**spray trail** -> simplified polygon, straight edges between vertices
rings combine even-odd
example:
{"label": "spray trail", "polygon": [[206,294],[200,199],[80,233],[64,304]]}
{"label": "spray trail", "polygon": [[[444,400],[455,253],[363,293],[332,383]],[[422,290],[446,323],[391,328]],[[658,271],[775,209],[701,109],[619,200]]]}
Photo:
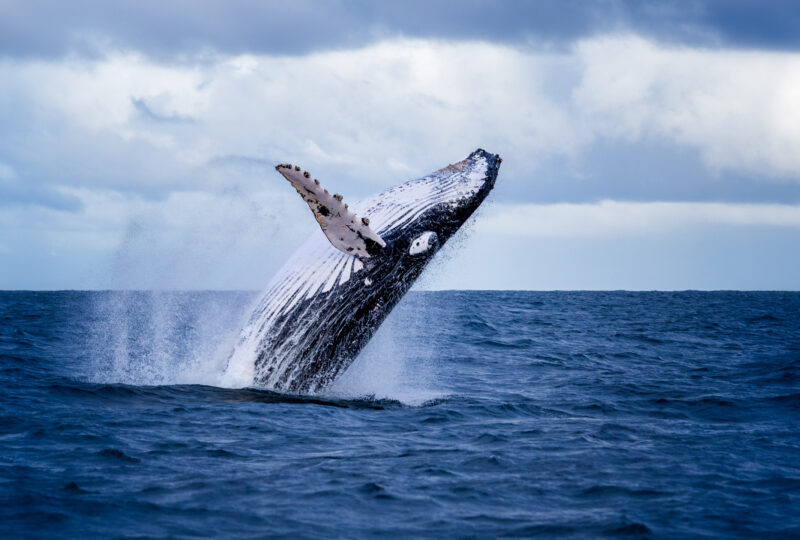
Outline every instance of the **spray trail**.
{"label": "spray trail", "polygon": [[152,291],[111,291],[100,294],[94,301],[94,317],[96,321],[90,338],[91,362],[88,378],[94,382],[121,383],[136,385],[193,384],[221,385],[221,376],[226,360],[253,295],[247,292],[174,292]]}

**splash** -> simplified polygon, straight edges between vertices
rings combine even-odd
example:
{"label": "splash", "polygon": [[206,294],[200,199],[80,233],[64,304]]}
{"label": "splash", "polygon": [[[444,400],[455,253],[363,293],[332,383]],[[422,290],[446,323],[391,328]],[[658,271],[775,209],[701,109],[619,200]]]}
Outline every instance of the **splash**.
{"label": "splash", "polygon": [[[221,374],[251,305],[252,292],[174,292],[184,288],[201,289],[216,285],[228,289],[254,281],[247,273],[270,273],[279,261],[273,254],[280,251],[262,231],[278,228],[275,205],[257,204],[258,194],[234,187],[219,193],[175,193],[158,205],[148,205],[129,219],[104,281],[112,290],[94,295],[92,299],[93,322],[88,346],[90,361],[84,377],[94,382],[140,385],[180,384],[202,384],[233,387],[247,386],[242,381],[221,381]],[[269,213],[260,208],[273,208]]]}
{"label": "splash", "polygon": [[[109,291],[96,294],[93,299],[94,320],[87,352],[87,370],[80,376],[93,382],[138,385],[200,384],[229,388],[253,386],[253,373],[230,371],[231,355],[254,307],[255,295],[251,292],[180,292],[164,290],[203,282],[212,267],[235,268],[231,261],[239,260],[238,251],[270,252],[276,260],[274,250],[253,249],[255,238],[264,232],[251,225],[260,219],[236,194],[229,194],[219,203],[226,208],[214,217],[183,211],[179,221],[170,228],[166,217],[160,213],[137,216],[129,222],[111,269],[110,284],[119,288],[137,287],[140,291]],[[345,399],[386,399],[416,405],[442,397],[443,393],[434,388],[431,359],[408,347],[409,340],[424,344],[424,330],[418,322],[394,313],[352,365],[331,387],[321,392],[321,396]],[[265,268],[269,260],[246,266]],[[250,357],[245,364],[252,366],[255,358]],[[225,283],[241,281],[235,277]],[[192,198],[193,207],[201,204]]]}
{"label": "splash", "polygon": [[412,304],[406,297],[387,319],[349,368],[327,389],[323,391],[323,395],[343,399],[395,400],[410,406],[418,406],[447,397],[448,393],[437,385],[436,352],[430,345],[426,322],[424,300],[417,298]]}
{"label": "splash", "polygon": [[95,319],[90,344],[92,362],[87,377],[94,382],[140,385],[188,384],[224,385],[221,376],[229,353],[237,337],[243,315],[249,307],[253,294],[246,292],[174,292],[152,291],[110,291],[102,293],[94,302]]}
{"label": "splash", "polygon": [[[228,388],[252,387],[252,379],[237,379],[226,376],[226,367],[243,322],[257,297],[253,292],[108,291],[96,294],[93,300],[93,321],[88,347],[89,364],[82,378],[98,383],[119,383],[138,386],[188,384],[197,384]],[[435,352],[426,341],[425,316],[418,296],[411,303],[404,301],[387,320],[350,368],[326,390],[318,393],[318,397],[342,400],[390,400],[417,407],[447,396],[446,391],[437,387]]]}

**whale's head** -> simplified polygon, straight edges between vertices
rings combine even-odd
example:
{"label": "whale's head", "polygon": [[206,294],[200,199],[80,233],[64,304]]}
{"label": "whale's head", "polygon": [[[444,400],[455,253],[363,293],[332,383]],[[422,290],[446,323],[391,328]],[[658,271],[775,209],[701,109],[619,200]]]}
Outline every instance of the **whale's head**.
{"label": "whale's head", "polygon": [[448,166],[426,176],[397,186],[383,192],[360,205],[359,213],[368,217],[372,229],[387,243],[368,265],[396,265],[401,261],[412,267],[423,266],[438,250],[464,223],[480,205],[494,186],[501,161],[500,156],[478,149],[460,162]]}

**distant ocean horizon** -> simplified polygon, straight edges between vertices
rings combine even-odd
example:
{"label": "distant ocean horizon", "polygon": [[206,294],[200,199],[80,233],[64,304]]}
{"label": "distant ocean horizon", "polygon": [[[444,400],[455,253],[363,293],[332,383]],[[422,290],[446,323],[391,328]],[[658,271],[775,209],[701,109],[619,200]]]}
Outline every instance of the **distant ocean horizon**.
{"label": "distant ocean horizon", "polygon": [[[508,289],[491,288],[471,289],[448,288],[444,289],[422,289],[415,288],[410,292],[421,293],[473,292],[524,293],[558,293],[571,292],[602,293],[611,292],[634,293],[674,293],[697,292],[705,293],[726,292],[740,292],[744,293],[763,292],[769,293],[778,292],[800,292],[800,289],[747,289],[743,288],[735,289],[726,288],[718,289],[704,289],[700,288],[676,289],[599,289],[595,288],[589,289],[518,289],[514,288]],[[241,293],[258,294],[263,289],[233,288],[229,289],[221,288],[87,288],[80,289],[74,288],[34,289],[20,288],[10,288],[6,289],[0,289],[0,293],[7,292],[14,293],[21,292],[44,293],[77,292],[95,293],[100,292],[165,292],[184,293],[199,292]]]}
{"label": "distant ocean horizon", "polygon": [[451,290],[410,292],[351,367],[332,387],[317,395],[285,395],[261,388],[225,388],[220,381],[227,357],[258,293],[254,291],[0,291],[0,537],[98,536],[103,537],[466,537],[719,537],[800,536],[800,291],[475,291]]}

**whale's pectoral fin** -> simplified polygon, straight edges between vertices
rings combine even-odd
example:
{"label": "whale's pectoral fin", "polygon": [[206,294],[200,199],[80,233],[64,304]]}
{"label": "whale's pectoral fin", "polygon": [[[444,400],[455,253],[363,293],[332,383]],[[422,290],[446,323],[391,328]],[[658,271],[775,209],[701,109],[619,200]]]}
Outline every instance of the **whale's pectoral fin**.
{"label": "whale's pectoral fin", "polygon": [[333,246],[345,253],[361,258],[367,258],[379,252],[386,244],[383,239],[371,229],[367,218],[360,218],[353,212],[349,210],[348,205],[342,202],[342,196],[338,194],[331,195],[328,191],[321,186],[318,180],[312,178],[309,173],[289,164],[280,164],[275,169],[288,180],[309,206],[324,233]]}

